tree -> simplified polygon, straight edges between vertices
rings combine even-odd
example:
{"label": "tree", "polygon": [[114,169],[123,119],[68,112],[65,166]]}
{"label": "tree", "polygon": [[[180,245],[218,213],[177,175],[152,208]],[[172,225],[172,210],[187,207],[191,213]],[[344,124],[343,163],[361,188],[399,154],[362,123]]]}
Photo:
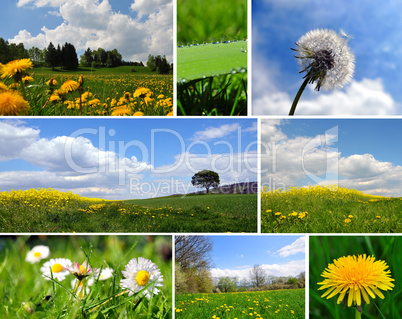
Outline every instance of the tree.
{"label": "tree", "polygon": [[183,270],[190,268],[210,268],[212,263],[211,257],[209,255],[212,250],[213,246],[212,241],[210,237],[202,236],[175,236],[175,259],[180,265]]}
{"label": "tree", "polygon": [[218,187],[218,186],[220,182],[219,176],[216,172],[208,170],[203,170],[196,173],[192,178],[191,184],[196,187],[206,188],[207,195],[209,192],[209,190],[212,186],[213,188]]}
{"label": "tree", "polygon": [[201,236],[176,236],[175,241],[176,282],[177,280],[176,287],[177,291],[182,292],[211,292],[213,287],[212,282],[212,278],[209,269],[211,266],[212,261],[209,255],[212,248],[212,241],[209,237]]}
{"label": "tree", "polygon": [[255,287],[259,288],[263,286],[265,284],[266,280],[266,274],[262,267],[260,265],[256,264],[250,271],[250,276],[251,284]]}
{"label": "tree", "polygon": [[61,50],[62,54],[62,62],[63,68],[67,69],[68,70],[77,69],[78,67],[78,59],[75,47],[71,44],[66,42],[63,46]]}
{"label": "tree", "polygon": [[53,71],[54,69],[57,64],[57,56],[56,50],[51,41],[47,47],[45,59],[46,64],[47,64],[50,68],[51,66]]}
{"label": "tree", "polygon": [[228,292],[232,292],[236,291],[237,285],[237,278],[223,277],[219,280],[219,281],[218,285],[217,285],[220,291],[225,293]]}

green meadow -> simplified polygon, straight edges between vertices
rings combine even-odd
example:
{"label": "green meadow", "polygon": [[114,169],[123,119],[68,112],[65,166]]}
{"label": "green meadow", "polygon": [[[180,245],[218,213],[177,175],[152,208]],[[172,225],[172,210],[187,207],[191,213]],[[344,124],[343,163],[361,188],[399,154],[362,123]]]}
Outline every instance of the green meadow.
{"label": "green meadow", "polygon": [[179,319],[190,318],[212,318],[216,319],[255,318],[281,318],[285,319],[292,318],[305,318],[305,289],[289,289],[287,290],[276,290],[252,292],[240,292],[207,294],[175,294],[175,318]]}
{"label": "green meadow", "polygon": [[84,198],[77,195],[47,190],[43,190],[38,193],[32,190],[23,192],[18,195],[6,192],[0,193],[0,232],[147,232],[257,232],[257,194],[236,195],[228,194],[176,196],[143,200],[111,201]]}

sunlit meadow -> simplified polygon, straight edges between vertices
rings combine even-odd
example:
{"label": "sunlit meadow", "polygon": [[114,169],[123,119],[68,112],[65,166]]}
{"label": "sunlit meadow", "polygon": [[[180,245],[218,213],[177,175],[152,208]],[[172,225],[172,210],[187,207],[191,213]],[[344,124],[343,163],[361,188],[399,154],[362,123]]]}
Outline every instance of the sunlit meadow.
{"label": "sunlit meadow", "polygon": [[175,316],[177,319],[186,318],[208,318],[219,319],[252,318],[305,318],[305,289],[290,289],[288,290],[277,290],[253,292],[240,292],[228,293],[206,294],[175,294]]}
{"label": "sunlit meadow", "polygon": [[38,237],[20,236],[16,237],[0,236],[0,297],[1,303],[0,318],[152,318],[172,318],[172,283],[171,236],[45,236]]}
{"label": "sunlit meadow", "polygon": [[173,75],[161,75],[149,72],[146,67],[119,67],[108,69],[100,69],[82,68],[78,71],[73,72],[61,71],[52,71],[46,68],[40,69],[32,69],[34,64],[28,59],[12,61],[0,67],[2,82],[0,82],[0,115],[59,115],[73,116],[77,115],[90,116],[114,116],[173,115]]}
{"label": "sunlit meadow", "polygon": [[264,187],[261,194],[261,232],[310,233],[400,233],[402,228],[400,217],[402,209],[402,198],[392,198],[365,194],[359,191],[335,186],[317,186],[308,188],[300,187],[294,187],[284,190],[271,190]]}
{"label": "sunlit meadow", "polygon": [[23,191],[0,192],[0,232],[33,232],[37,233],[44,232],[60,233],[65,232],[203,232],[257,232],[257,194],[225,194],[159,198],[143,200],[111,201],[100,199],[86,198],[70,192],[61,192],[51,189],[32,189]]}

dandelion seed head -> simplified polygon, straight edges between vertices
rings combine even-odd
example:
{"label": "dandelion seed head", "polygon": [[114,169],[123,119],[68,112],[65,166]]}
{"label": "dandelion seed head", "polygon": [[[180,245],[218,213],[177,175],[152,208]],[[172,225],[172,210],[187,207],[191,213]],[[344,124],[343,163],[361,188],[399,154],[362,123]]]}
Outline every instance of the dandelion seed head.
{"label": "dandelion seed head", "polygon": [[310,83],[317,82],[316,90],[319,90],[321,87],[326,90],[330,90],[336,88],[341,88],[351,81],[354,73],[355,61],[355,57],[348,46],[348,39],[337,33],[333,30],[321,29],[315,29],[305,34],[298,40],[296,44],[298,48],[294,49],[297,53],[296,57],[301,67],[301,72],[307,72],[306,77],[311,77]]}

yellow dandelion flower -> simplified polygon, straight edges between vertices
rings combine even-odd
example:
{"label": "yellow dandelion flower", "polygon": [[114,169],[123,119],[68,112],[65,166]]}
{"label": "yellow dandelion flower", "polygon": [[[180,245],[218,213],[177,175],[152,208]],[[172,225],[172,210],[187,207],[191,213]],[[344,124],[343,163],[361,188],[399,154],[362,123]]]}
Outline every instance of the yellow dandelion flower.
{"label": "yellow dandelion flower", "polygon": [[351,219],[348,218],[344,220],[344,224],[345,222],[346,224],[351,222]]}
{"label": "yellow dandelion flower", "polygon": [[173,116],[173,114],[174,116],[173,111],[171,111],[166,115],[169,116]]}
{"label": "yellow dandelion flower", "polygon": [[280,216],[281,214],[282,213],[278,212],[274,214],[277,216]]}
{"label": "yellow dandelion flower", "polygon": [[2,82],[0,82],[0,92],[7,91],[8,91],[8,87]]}
{"label": "yellow dandelion flower", "polygon": [[130,115],[130,109],[125,106],[120,106],[122,107],[118,107],[114,108],[111,115],[114,116],[125,116]]}
{"label": "yellow dandelion flower", "polygon": [[48,86],[52,86],[50,87],[54,86],[57,86],[58,85],[58,81],[57,83],[56,79],[52,78],[50,80],[46,82],[47,87]]}
{"label": "yellow dandelion flower", "polygon": [[133,96],[136,97],[144,98],[150,93],[151,93],[153,92],[149,89],[144,87],[140,87],[135,90],[137,91],[135,91]]}
{"label": "yellow dandelion flower", "polygon": [[50,102],[56,101],[60,99],[59,95],[55,94],[52,94],[49,99]]}
{"label": "yellow dandelion flower", "polygon": [[24,100],[24,99],[18,92],[12,91],[5,91],[1,93],[0,94],[0,114],[1,116],[8,115],[23,115],[27,114],[30,108],[30,106],[28,102]]}
{"label": "yellow dandelion flower", "polygon": [[392,290],[394,284],[390,281],[395,281],[391,277],[390,270],[386,270],[388,266],[385,261],[376,261],[374,256],[368,256],[364,255],[342,257],[337,259],[324,270],[321,276],[327,279],[317,284],[322,285],[318,290],[329,289],[320,297],[326,297],[328,299],[340,293],[337,302],[338,304],[345,300],[349,307],[353,305],[362,306],[362,298],[368,305],[370,302],[369,296],[375,300],[376,295],[383,299],[385,297],[379,289],[386,290]]}
{"label": "yellow dandelion flower", "polygon": [[79,88],[79,84],[75,81],[71,80],[66,80],[68,81],[64,82],[60,88],[59,92],[67,93],[75,91]]}
{"label": "yellow dandelion flower", "polygon": [[0,73],[2,74],[1,77],[2,79],[10,77],[14,77],[14,79],[18,82],[25,75],[25,71],[28,69],[32,69],[33,68],[33,64],[31,60],[29,59],[21,59],[17,60],[11,61],[6,64],[1,66]]}
{"label": "yellow dandelion flower", "polygon": [[133,116],[144,116],[144,113],[140,111],[138,111],[134,113]]}
{"label": "yellow dandelion flower", "polygon": [[95,106],[101,104],[101,101],[98,99],[92,99],[94,100],[90,100],[88,103],[89,106]]}
{"label": "yellow dandelion flower", "polygon": [[159,94],[157,98],[159,99],[163,99],[166,97],[162,94]]}
{"label": "yellow dandelion flower", "polygon": [[24,76],[22,79],[22,81],[26,84],[30,82],[32,82],[35,80],[30,76]]}

